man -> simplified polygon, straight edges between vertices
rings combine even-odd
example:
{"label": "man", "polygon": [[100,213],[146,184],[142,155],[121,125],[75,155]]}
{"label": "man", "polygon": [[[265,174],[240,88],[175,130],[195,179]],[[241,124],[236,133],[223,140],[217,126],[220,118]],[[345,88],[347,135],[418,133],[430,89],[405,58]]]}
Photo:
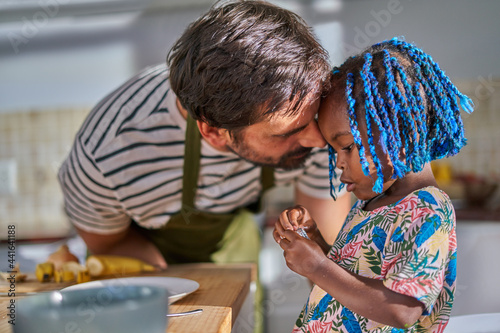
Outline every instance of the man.
{"label": "man", "polygon": [[332,242],[349,208],[349,197],[345,195],[334,201],[329,197],[328,154],[316,122],[316,116],[323,91],[328,88],[330,69],[325,51],[317,42],[304,22],[295,14],[265,2],[255,1],[236,1],[214,7],[188,27],[169,53],[166,66],[162,65],[145,70],[109,95],[94,108],[77,134],[73,148],[60,170],[59,178],[65,197],[65,209],[70,220],[92,253],[125,255],[138,258],[164,269],[170,263],[209,261],[226,262],[258,260],[259,232],[252,218],[264,188],[273,185],[296,184],[296,203],[307,206],[327,238]]}

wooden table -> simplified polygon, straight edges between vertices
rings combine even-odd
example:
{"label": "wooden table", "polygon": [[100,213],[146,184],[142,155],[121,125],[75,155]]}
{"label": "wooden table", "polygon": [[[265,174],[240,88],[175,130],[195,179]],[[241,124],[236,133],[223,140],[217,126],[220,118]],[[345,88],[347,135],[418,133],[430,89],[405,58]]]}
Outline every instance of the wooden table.
{"label": "wooden table", "polygon": [[[202,308],[203,312],[199,314],[182,317],[170,317],[166,333],[197,333],[201,332],[212,333],[229,333],[249,291],[251,282],[256,280],[256,269],[254,264],[221,264],[201,263],[197,264],[177,265],[171,266],[164,272],[158,273],[138,274],[125,276],[164,276],[185,278],[197,281],[200,285],[199,289],[176,302],[170,305],[169,312],[173,313]],[[27,282],[17,283],[15,288],[17,293],[25,292],[59,290],[74,283],[41,283],[31,278]],[[6,297],[0,297],[0,333],[12,332],[9,322],[7,306],[12,298]],[[6,292],[10,288],[5,284],[0,284],[0,292]],[[19,299],[23,296],[17,296],[15,300]]]}

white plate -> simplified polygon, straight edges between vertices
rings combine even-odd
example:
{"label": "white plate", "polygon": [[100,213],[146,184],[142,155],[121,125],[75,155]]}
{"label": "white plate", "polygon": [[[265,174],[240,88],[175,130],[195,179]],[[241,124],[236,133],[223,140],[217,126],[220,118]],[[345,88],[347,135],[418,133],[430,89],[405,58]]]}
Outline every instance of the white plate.
{"label": "white plate", "polygon": [[445,331],[447,333],[500,333],[500,313],[488,313],[484,314],[477,314],[457,316],[452,316],[449,321],[448,325]]}
{"label": "white plate", "polygon": [[127,278],[121,278],[92,281],[74,285],[65,288],[62,290],[70,290],[83,289],[106,286],[118,288],[125,285],[149,285],[162,287],[168,290],[169,294],[169,305],[193,292],[199,288],[199,283],[195,281],[183,278],[169,277],[129,277]]}

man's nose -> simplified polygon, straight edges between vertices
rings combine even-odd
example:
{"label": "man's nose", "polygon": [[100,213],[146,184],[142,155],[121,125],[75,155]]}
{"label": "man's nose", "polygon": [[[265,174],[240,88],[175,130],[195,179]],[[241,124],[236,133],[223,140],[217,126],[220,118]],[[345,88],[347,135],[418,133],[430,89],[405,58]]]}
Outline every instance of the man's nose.
{"label": "man's nose", "polygon": [[319,148],[325,147],[327,141],[323,137],[320,131],[316,120],[313,120],[306,128],[303,132],[299,142],[303,147],[310,148],[318,147]]}

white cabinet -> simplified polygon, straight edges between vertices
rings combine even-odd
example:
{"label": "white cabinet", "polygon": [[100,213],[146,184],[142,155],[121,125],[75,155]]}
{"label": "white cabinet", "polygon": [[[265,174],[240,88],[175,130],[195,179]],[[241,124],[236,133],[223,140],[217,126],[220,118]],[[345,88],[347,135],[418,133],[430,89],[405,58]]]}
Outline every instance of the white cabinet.
{"label": "white cabinet", "polygon": [[453,316],[469,314],[500,312],[500,221],[495,222],[477,221],[457,221],[457,243],[458,247],[457,274],[457,287],[455,301],[452,312]]}

